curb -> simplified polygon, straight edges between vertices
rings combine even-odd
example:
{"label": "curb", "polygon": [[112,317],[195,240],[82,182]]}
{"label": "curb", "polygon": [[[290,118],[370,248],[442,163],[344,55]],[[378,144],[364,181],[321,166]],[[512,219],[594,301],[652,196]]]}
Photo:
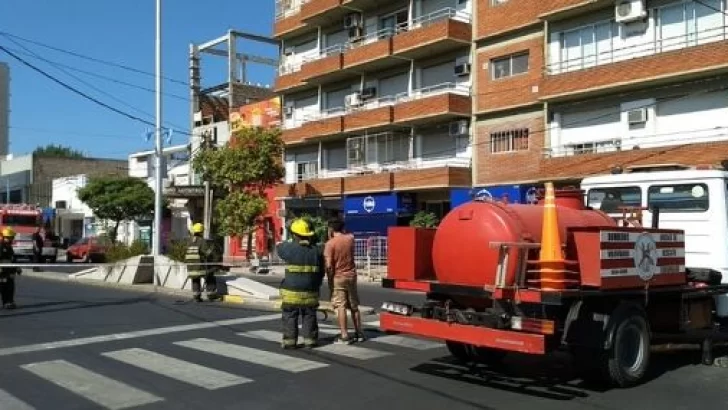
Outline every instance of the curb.
{"label": "curb", "polygon": [[[162,287],[151,284],[137,284],[133,285],[108,282],[90,279],[72,279],[70,274],[55,272],[42,272],[24,271],[20,277],[29,277],[39,279],[51,280],[60,282],[73,283],[110,288],[121,290],[155,293],[161,293],[169,295],[192,297],[190,291]],[[244,306],[256,310],[277,312],[281,310],[281,300],[268,300],[252,298],[234,295],[222,295],[222,301],[227,304]],[[329,301],[321,301],[319,311],[331,314],[335,314]],[[376,313],[373,307],[361,306],[359,308],[362,315],[370,315]]]}

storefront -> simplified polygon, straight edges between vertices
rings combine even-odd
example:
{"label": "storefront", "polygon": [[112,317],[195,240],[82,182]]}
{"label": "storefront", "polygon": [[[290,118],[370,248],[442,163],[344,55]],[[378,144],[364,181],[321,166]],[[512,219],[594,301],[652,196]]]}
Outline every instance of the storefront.
{"label": "storefront", "polygon": [[387,193],[385,194],[378,194],[346,196],[344,200],[344,218],[347,230],[358,237],[387,236],[387,231],[390,226],[407,226],[412,219],[416,206],[416,199],[414,195],[409,193]]}
{"label": "storefront", "polygon": [[507,203],[534,204],[537,202],[537,194],[539,187],[535,185],[500,185],[498,186],[493,186],[453,189],[451,192],[451,207],[454,208],[474,199],[485,200],[493,200]]}

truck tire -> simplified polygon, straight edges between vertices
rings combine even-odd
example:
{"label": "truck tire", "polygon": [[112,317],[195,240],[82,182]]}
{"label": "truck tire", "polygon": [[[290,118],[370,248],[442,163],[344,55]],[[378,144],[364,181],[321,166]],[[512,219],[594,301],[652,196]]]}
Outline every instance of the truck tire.
{"label": "truck tire", "polygon": [[600,366],[610,382],[620,387],[628,387],[638,384],[642,379],[647,371],[650,359],[650,346],[651,342],[649,325],[644,315],[637,311],[633,310],[622,316],[620,321],[616,325],[611,348],[607,350],[600,361]]}
{"label": "truck tire", "polygon": [[446,346],[451,355],[456,359],[461,362],[468,363],[472,361],[471,355],[469,353],[468,345],[458,342],[450,341],[446,341]]}

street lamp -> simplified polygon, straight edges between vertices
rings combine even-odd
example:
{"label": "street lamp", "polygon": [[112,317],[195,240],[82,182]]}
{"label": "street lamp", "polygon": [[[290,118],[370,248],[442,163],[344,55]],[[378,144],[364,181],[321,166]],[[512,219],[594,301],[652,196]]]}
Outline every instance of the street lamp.
{"label": "street lamp", "polygon": [[162,75],[161,36],[161,14],[162,10],[161,5],[161,0],[156,0],[156,37],[155,41],[156,45],[155,80],[156,84],[155,97],[156,102],[155,147],[155,203],[152,244],[152,252],[153,256],[159,256],[161,251],[162,199],[162,191],[163,187],[162,178],[162,100],[162,83],[161,79]]}

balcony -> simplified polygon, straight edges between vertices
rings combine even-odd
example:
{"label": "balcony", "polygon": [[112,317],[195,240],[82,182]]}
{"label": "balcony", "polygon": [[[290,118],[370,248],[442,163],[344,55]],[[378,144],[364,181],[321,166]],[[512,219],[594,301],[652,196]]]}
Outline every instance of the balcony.
{"label": "balcony", "polygon": [[471,17],[469,13],[459,12],[453,8],[446,8],[421,16],[397,29],[397,34],[393,38],[393,54],[399,57],[411,59],[418,59],[447,52],[457,48],[469,47],[471,43],[472,33]]}
{"label": "balcony", "polygon": [[288,65],[282,65],[279,67],[278,74],[275,79],[274,86],[274,92],[278,93],[285,92],[294,92],[308,87],[308,84],[303,81],[304,77],[304,73],[301,69],[301,64],[290,64]]}
{"label": "balcony", "polygon": [[314,26],[325,26],[337,22],[342,22],[344,18],[347,14],[352,12],[352,10],[341,7],[342,0],[308,0],[301,8],[301,19],[307,24]]}
{"label": "balcony", "polygon": [[695,77],[728,71],[728,28],[724,26],[716,29],[701,31],[699,37],[693,34],[650,41],[628,47],[608,50],[546,65],[546,75],[541,86],[541,99],[549,101],[561,100],[574,96],[583,96],[607,90],[616,91],[634,86],[636,84],[643,85],[655,84],[668,79]]}
{"label": "balcony", "polygon": [[274,37],[289,36],[295,35],[302,30],[307,28],[301,18],[301,10],[303,6],[311,0],[276,0],[275,7]]}
{"label": "balcony", "polygon": [[472,110],[470,92],[470,86],[466,84],[444,83],[415,90],[411,95],[400,97],[393,109],[393,123],[400,125],[411,125],[439,121],[456,118],[469,117]]}
{"label": "balcony", "polygon": [[318,84],[320,79],[324,79],[328,82],[335,82],[350,76],[350,74],[341,71],[343,63],[343,54],[347,47],[343,45],[336,45],[324,49],[316,56],[305,59],[300,67],[302,78],[310,84]]}
{"label": "balcony", "polygon": [[319,114],[307,117],[303,121],[292,124],[285,127],[282,132],[282,139],[285,144],[293,144],[300,143],[312,138],[329,136],[341,133],[343,130],[343,123],[342,116],[343,110],[339,108],[325,111]]}

